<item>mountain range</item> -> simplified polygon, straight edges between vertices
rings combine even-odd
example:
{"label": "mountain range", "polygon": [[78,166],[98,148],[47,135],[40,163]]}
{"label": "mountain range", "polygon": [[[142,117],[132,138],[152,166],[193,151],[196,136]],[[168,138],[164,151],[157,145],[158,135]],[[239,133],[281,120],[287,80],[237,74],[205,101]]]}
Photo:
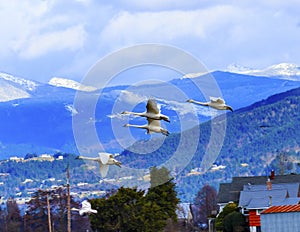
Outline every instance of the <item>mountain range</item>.
{"label": "mountain range", "polygon": [[[207,183],[218,190],[219,183],[230,182],[234,176],[266,176],[266,180],[272,169],[277,174],[287,174],[300,173],[300,133],[298,129],[300,125],[300,87],[283,92],[279,93],[245,107],[240,108],[234,111],[219,115],[196,126],[181,132],[175,132],[166,137],[160,136],[145,140],[138,140],[118,155],[116,159],[122,162],[122,168],[116,167],[111,167],[106,178],[100,178],[98,166],[75,159],[76,155],[56,153],[52,162],[48,160],[37,162],[33,155],[27,155],[25,160],[18,162],[14,159],[0,161],[0,196],[13,196],[17,194],[27,196],[29,192],[39,188],[41,184],[48,187],[65,183],[66,167],[70,167],[72,191],[108,190],[120,186],[137,186],[142,189],[148,186],[149,169],[154,166],[160,167],[165,166],[170,170],[176,184],[178,195],[182,202],[192,202],[199,190]],[[64,159],[58,159],[61,155]]]}
{"label": "mountain range", "polygon": [[[171,134],[190,129],[199,124],[210,120],[223,113],[203,107],[197,107],[185,101],[190,98],[203,101],[208,99],[210,95],[219,94],[236,110],[250,105],[261,100],[265,99],[274,94],[286,91],[300,86],[298,74],[295,70],[300,69],[295,66],[287,64],[281,64],[273,68],[272,76],[259,76],[248,73],[243,74],[226,71],[216,71],[191,78],[179,78],[168,81],[168,82],[126,86],[115,86],[99,89],[92,86],[84,86],[72,80],[58,78],[54,78],[48,83],[40,83],[0,72],[0,155],[3,159],[13,156],[24,156],[28,153],[40,154],[44,153],[67,152],[77,154],[82,151],[93,152],[98,149],[97,144],[78,144],[75,138],[81,135],[74,135],[74,127],[89,105],[89,100],[98,97],[94,114],[84,118],[80,134],[88,134],[88,128],[95,128],[104,151],[119,153],[131,146],[138,140],[149,140],[149,135],[145,134],[142,130],[130,130],[121,126],[130,120],[140,124],[144,123],[143,119],[131,117],[124,117],[120,113],[125,110],[144,111],[148,97],[155,97],[161,108],[162,113],[170,115],[171,124],[163,123],[163,126],[168,128]],[[78,94],[84,98],[75,104],[74,100]],[[150,138],[156,139],[160,137],[155,135]],[[92,141],[87,135],[85,139]],[[78,146],[83,146],[78,151]]]}

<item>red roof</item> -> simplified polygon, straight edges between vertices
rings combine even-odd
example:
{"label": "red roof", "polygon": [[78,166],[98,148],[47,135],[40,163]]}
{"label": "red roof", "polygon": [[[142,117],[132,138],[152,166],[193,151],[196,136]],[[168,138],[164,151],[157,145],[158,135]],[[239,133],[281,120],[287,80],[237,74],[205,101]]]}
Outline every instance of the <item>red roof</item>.
{"label": "red roof", "polygon": [[294,212],[300,212],[300,204],[296,204],[298,205],[287,205],[277,206],[273,206],[261,212],[261,214],[276,213]]}

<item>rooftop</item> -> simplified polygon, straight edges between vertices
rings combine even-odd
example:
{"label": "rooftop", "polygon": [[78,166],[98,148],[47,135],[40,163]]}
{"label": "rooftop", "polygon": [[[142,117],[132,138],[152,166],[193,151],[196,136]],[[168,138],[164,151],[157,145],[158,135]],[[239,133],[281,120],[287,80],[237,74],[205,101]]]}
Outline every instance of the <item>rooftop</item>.
{"label": "rooftop", "polygon": [[[235,202],[239,202],[240,193],[243,189],[245,185],[265,185],[266,187],[266,182],[268,178],[268,176],[252,176],[250,177],[233,177],[231,183],[221,183],[220,186],[218,196],[218,203],[227,203],[231,201]],[[275,175],[274,179],[272,180],[271,181],[274,187],[274,184],[293,183],[300,183],[300,176],[299,174],[295,175],[293,174],[289,174],[291,175]],[[292,191],[289,191],[289,194],[292,194]]]}
{"label": "rooftop", "polygon": [[279,213],[292,212],[300,212],[300,204],[295,204],[297,205],[289,205],[277,206],[273,206],[261,212],[261,214]]}

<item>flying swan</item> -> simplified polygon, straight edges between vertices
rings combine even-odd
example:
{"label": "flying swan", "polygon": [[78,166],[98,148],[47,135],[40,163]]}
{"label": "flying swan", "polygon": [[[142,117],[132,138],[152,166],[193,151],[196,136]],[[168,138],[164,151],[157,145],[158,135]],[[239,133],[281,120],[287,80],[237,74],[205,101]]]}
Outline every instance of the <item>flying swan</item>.
{"label": "flying swan", "polygon": [[150,118],[147,118],[148,124],[142,125],[138,125],[128,124],[128,123],[123,126],[126,127],[133,127],[138,128],[145,129],[147,130],[147,134],[156,133],[162,133],[164,135],[168,136],[169,134],[168,130],[162,128],[159,120],[155,120]]}
{"label": "flying swan", "polygon": [[80,159],[94,161],[99,163],[100,167],[100,172],[102,177],[105,177],[107,174],[109,167],[109,165],[116,165],[119,167],[121,167],[121,162],[117,161],[112,154],[101,152],[99,152],[99,157],[94,158],[90,157],[79,156],[75,159]]}
{"label": "flying swan", "polygon": [[196,101],[192,99],[187,100],[187,102],[193,103],[205,106],[208,106],[215,109],[220,110],[228,110],[233,111],[233,110],[230,106],[226,105],[224,99],[220,98],[210,97],[210,101],[208,102],[202,102]]}
{"label": "flying swan", "polygon": [[84,200],[81,204],[81,209],[74,208],[70,209],[74,211],[79,211],[80,216],[82,216],[86,214],[97,213],[97,210],[92,209],[91,206],[90,202],[89,202],[86,200]]}
{"label": "flying swan", "polygon": [[138,116],[145,117],[148,119],[157,120],[163,120],[169,122],[171,122],[170,121],[169,117],[165,115],[160,113],[160,109],[158,107],[155,99],[149,99],[146,106],[147,111],[145,112],[140,113],[136,112],[124,111],[120,114],[130,114]]}

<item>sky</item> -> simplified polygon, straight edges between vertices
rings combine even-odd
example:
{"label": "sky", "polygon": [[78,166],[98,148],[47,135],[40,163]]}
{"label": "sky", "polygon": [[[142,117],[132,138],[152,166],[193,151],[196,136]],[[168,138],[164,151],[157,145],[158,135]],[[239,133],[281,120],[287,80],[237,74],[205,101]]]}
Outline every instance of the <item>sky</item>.
{"label": "sky", "polygon": [[[94,0],[38,0],[24,1],[12,0],[8,1],[0,0],[0,71],[21,77],[46,83],[53,77],[61,77],[81,81],[92,67],[101,59],[123,48],[136,45],[153,43],[173,46],[183,50],[200,60],[208,70],[224,70],[232,63],[253,68],[263,68],[283,62],[300,64],[300,1],[296,0],[191,0],[143,0],[139,1],[127,0],[98,1]],[[168,54],[161,54],[162,58]]]}

